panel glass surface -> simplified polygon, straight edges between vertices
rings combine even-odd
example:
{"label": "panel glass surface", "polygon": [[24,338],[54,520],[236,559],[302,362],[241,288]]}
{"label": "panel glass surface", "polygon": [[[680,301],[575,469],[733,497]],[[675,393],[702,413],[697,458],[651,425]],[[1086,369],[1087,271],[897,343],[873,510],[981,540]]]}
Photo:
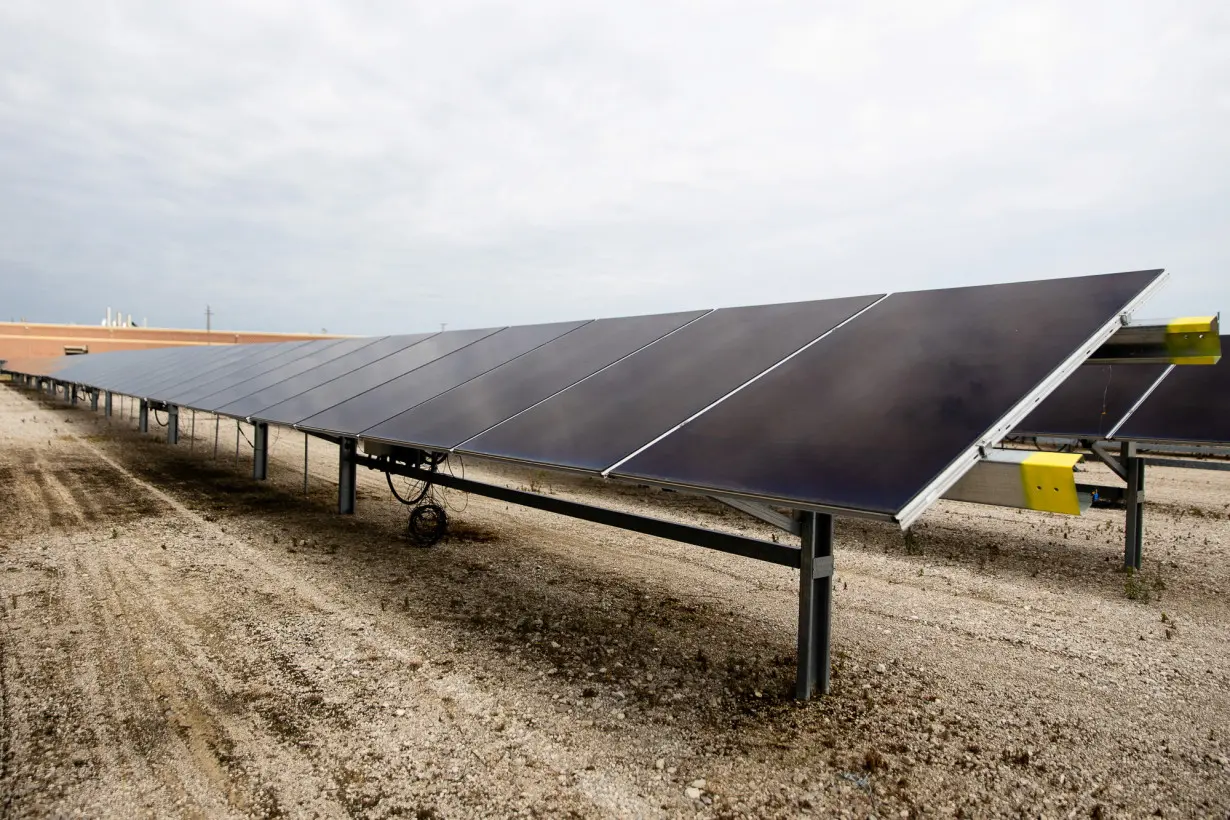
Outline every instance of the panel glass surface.
{"label": "panel glass surface", "polygon": [[210,361],[195,368],[183,366],[182,359],[173,359],[157,368],[150,368],[142,375],[130,376],[115,387],[117,391],[133,395],[142,395],[159,399],[172,389],[188,389],[192,385],[218,377],[222,374],[253,361],[258,361],[302,347],[306,342],[297,341],[282,343],[251,345],[207,346],[205,351],[216,351]]}
{"label": "panel glass surface", "polygon": [[596,320],[576,330],[366,431],[366,437],[436,448],[451,448],[547,398],[703,315],[705,311]]}
{"label": "panel glass surface", "polygon": [[[336,340],[310,341],[293,349],[257,360],[260,354],[255,345],[249,347],[249,355],[242,360],[217,371],[221,374],[212,379],[195,379],[186,385],[160,390],[163,399],[171,403],[186,406],[195,406],[197,401],[220,390],[290,363],[336,344]],[[202,405],[198,409],[211,410],[210,406]]]}
{"label": "panel glass surface", "polygon": [[178,349],[172,348],[125,351],[115,351],[71,357],[65,357],[57,362],[54,369],[58,377],[94,386],[98,380],[106,378],[108,374],[121,374],[131,369],[135,372],[142,362],[150,366],[175,354]]}
{"label": "panel glass surface", "polygon": [[379,338],[371,344],[313,368],[308,371],[285,379],[219,408],[220,413],[238,418],[256,417],[261,411],[396,353],[438,334],[432,333],[391,336]]}
{"label": "panel glass surface", "polygon": [[393,380],[354,397],[323,412],[303,420],[301,426],[317,430],[353,434],[360,432],[420,403],[436,396],[580,327],[585,322],[566,322],[540,325],[509,327]]}
{"label": "panel glass surface", "polygon": [[895,515],[932,482],[1157,277],[1160,270],[1069,279],[895,294],[836,332],[613,471],[612,475],[878,514]]}
{"label": "panel glass surface", "polygon": [[262,420],[288,425],[296,424],[307,418],[330,408],[496,332],[499,328],[450,331],[439,333],[394,354],[344,374],[334,379],[260,411],[256,417]]}
{"label": "panel glass surface", "polygon": [[1050,395],[1019,425],[1012,435],[1032,435],[1101,438],[1107,435],[1166,371],[1169,365],[1108,365],[1083,365]]}
{"label": "panel glass surface", "polygon": [[[1191,365],[1177,366],[1116,433],[1116,439],[1199,444],[1230,445],[1230,364],[1224,362],[1214,365]],[[1222,335],[1221,342],[1224,351],[1230,343],[1230,336]]]}
{"label": "panel glass surface", "polygon": [[174,366],[175,362],[185,356],[186,348],[168,348],[155,351],[125,351],[117,353],[116,366],[104,373],[100,368],[98,377],[90,380],[104,384],[110,389],[119,391],[121,387],[137,383],[153,374]]}
{"label": "panel glass surface", "polygon": [[321,349],[235,384],[197,400],[197,404],[216,409],[288,378],[301,374],[330,361],[361,349],[373,343],[375,338],[367,337],[341,340],[337,343]]}
{"label": "panel glass surface", "polygon": [[[45,369],[52,370],[68,379],[76,381],[80,380],[79,375],[84,377],[98,372],[109,364],[111,360],[108,353],[96,353],[94,354],[56,357]],[[11,360],[10,365],[18,365],[24,362],[29,363],[33,361],[24,357],[19,357]],[[155,352],[153,351],[131,351],[135,352]]]}
{"label": "panel glass surface", "polygon": [[[148,396],[161,387],[170,384],[176,384],[188,379],[205,380],[223,372],[223,367],[233,367],[255,353],[252,345],[235,345],[227,347],[210,346],[180,350],[172,357],[155,368],[148,368],[144,374],[127,379],[124,383],[125,392],[135,395]],[[303,343],[295,342],[287,345],[297,346]],[[268,351],[267,355],[273,355],[274,351]]]}
{"label": "panel glass surface", "polygon": [[[118,389],[118,385],[133,382],[169,366],[184,353],[184,348],[165,348],[154,350],[128,351],[120,351],[100,355],[100,361],[93,374],[89,375],[88,381],[95,386],[102,386],[114,390]],[[103,355],[115,357],[105,363],[101,361]],[[63,375],[68,377],[68,368],[64,368]]]}
{"label": "panel glass surface", "polygon": [[605,469],[820,336],[876,300],[876,295],[832,300],[724,309],[711,313],[526,412],[458,447],[459,451],[594,471]]}

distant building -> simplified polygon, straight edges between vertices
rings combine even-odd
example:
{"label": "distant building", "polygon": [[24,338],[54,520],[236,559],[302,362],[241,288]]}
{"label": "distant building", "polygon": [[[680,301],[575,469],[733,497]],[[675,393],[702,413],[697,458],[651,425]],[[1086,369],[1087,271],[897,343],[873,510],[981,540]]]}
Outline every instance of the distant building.
{"label": "distant building", "polygon": [[97,353],[109,351],[190,345],[225,345],[245,343],[279,342],[341,337],[328,334],[273,333],[241,331],[170,329],[123,326],[52,324],[17,322],[0,322],[0,360],[42,356],[59,356],[68,353]]}

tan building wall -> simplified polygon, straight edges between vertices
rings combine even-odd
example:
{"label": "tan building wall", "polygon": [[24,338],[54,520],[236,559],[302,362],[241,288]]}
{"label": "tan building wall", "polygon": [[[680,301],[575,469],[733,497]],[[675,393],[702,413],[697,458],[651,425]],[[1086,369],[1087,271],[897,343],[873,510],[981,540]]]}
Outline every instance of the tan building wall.
{"label": "tan building wall", "polygon": [[67,346],[86,348],[89,353],[187,345],[224,345],[245,343],[279,342],[340,337],[326,334],[293,334],[237,331],[214,331],[175,329],[0,322],[0,360],[63,355]]}

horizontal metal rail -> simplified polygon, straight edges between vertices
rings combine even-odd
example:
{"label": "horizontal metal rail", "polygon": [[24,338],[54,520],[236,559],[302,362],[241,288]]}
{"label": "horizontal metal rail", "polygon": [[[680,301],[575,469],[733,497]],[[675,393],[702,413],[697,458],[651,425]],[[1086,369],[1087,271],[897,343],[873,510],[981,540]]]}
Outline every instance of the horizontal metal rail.
{"label": "horizontal metal rail", "polygon": [[[365,455],[355,455],[357,465],[381,472],[387,472],[515,504],[605,525],[794,568],[800,568],[801,552],[799,547],[719,532],[658,519],[474,481],[442,472],[432,472]],[[831,557],[817,570],[831,573]]]}
{"label": "horizontal metal rail", "polygon": [[1230,472],[1230,462],[1220,461],[1202,461],[1167,458],[1157,458],[1147,457],[1142,459],[1146,465],[1152,466],[1187,469],[1194,469]]}

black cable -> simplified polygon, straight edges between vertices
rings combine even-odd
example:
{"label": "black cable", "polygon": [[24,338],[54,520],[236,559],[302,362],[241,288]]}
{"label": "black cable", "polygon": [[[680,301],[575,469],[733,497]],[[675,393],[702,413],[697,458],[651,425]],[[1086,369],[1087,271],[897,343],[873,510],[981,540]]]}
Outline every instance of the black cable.
{"label": "black cable", "polygon": [[[399,494],[392,481],[392,472],[386,471],[386,480],[390,490],[394,497],[402,504],[408,506],[412,506],[418,504],[427,494],[432,486],[432,482],[429,480],[424,481],[422,486],[418,493],[411,499],[404,498]],[[437,468],[437,464],[431,464],[429,472],[434,473]]]}
{"label": "black cable", "polygon": [[420,546],[429,547],[439,542],[447,530],[448,518],[446,511],[441,505],[430,502],[416,507],[411,513],[408,524],[408,535],[410,539]]}
{"label": "black cable", "polygon": [[163,427],[167,427],[167,422],[162,422],[158,420],[158,411],[155,407],[152,410],[155,422],[158,426]]}

